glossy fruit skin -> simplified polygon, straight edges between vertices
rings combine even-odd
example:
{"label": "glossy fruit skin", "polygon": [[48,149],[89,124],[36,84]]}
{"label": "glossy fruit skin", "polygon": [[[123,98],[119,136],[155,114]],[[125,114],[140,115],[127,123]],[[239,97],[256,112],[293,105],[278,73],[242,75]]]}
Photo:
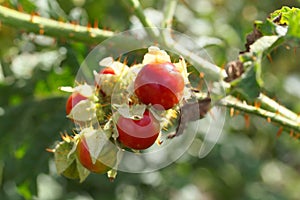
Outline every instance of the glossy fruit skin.
{"label": "glossy fruit skin", "polygon": [[122,116],[120,116],[117,122],[117,128],[119,135],[118,140],[125,146],[132,149],[141,150],[149,148],[156,140],[159,134],[160,130],[160,125],[158,120],[153,116],[149,110],[146,110],[143,115],[143,119],[135,120],[130,118],[126,118]]}
{"label": "glossy fruit skin", "polygon": [[172,63],[166,62],[168,63],[151,63],[146,65],[141,69],[136,78],[134,84],[134,89],[135,93],[142,103],[147,104],[152,104],[156,108],[161,110],[165,109],[165,110],[169,109],[178,104],[181,99],[183,95],[184,85],[184,80],[182,75]]}
{"label": "glossy fruit skin", "polygon": [[[95,85],[99,90],[100,88],[100,92],[104,97],[107,96],[107,91],[105,92],[106,91],[108,86],[113,87],[114,79],[114,75],[116,75],[116,74],[113,68],[109,67],[106,67],[104,68],[98,72],[99,76],[99,80],[95,80]],[[103,88],[104,86],[104,90]]]}
{"label": "glossy fruit skin", "polygon": [[107,67],[103,68],[102,70],[100,70],[99,74],[108,74],[115,75],[115,72],[113,68],[109,67]]}
{"label": "glossy fruit skin", "polygon": [[76,107],[74,106],[80,102],[80,101],[85,100],[88,98],[84,96],[77,92],[75,92],[71,94],[68,99],[66,103],[66,114],[69,115],[73,107]]}
{"label": "glossy fruit skin", "polygon": [[78,142],[76,150],[76,154],[81,164],[86,168],[92,172],[96,173],[101,174],[105,173],[111,169],[111,168],[107,166],[98,160],[93,164],[91,156],[85,139],[84,137],[81,137]]}

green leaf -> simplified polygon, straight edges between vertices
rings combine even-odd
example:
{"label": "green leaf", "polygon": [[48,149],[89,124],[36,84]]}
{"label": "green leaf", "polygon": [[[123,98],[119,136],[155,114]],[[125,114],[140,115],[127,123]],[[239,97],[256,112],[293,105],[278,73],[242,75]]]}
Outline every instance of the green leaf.
{"label": "green leaf", "polygon": [[61,142],[56,146],[54,154],[55,162],[58,174],[61,174],[68,178],[73,179],[79,179],[81,183],[82,182],[86,179],[90,172],[85,168],[83,167],[79,161],[74,153],[69,153],[73,150],[74,144],[73,142],[62,141],[64,142]]}
{"label": "green leaf", "polygon": [[254,43],[251,45],[250,46],[250,52],[258,54],[258,53],[262,53],[267,50],[271,48],[277,41],[280,37],[281,36],[273,35],[271,36],[264,36],[259,39]]}
{"label": "green leaf", "polygon": [[284,5],[281,9],[277,10],[270,15],[270,20],[274,21],[275,22],[281,26],[287,26],[288,30],[287,31],[287,37],[291,39],[300,39],[300,9],[298,8],[292,7],[292,8],[285,6]]}
{"label": "green leaf", "polygon": [[270,20],[268,18],[267,20],[263,22],[264,21],[255,21],[255,28],[261,33],[263,34],[261,35],[276,35],[277,33],[276,34],[276,29],[277,25]]}
{"label": "green leaf", "polygon": [[79,178],[80,182],[82,182],[87,178],[90,173],[90,171],[84,167],[82,165],[78,159],[76,157],[76,165],[77,171]]}
{"label": "green leaf", "polygon": [[77,163],[74,159],[73,161],[61,174],[66,177],[72,179],[80,179],[79,173],[78,172]]}
{"label": "green leaf", "polygon": [[58,173],[61,174],[68,169],[73,162],[74,162],[75,158],[74,154],[71,154],[69,157],[69,154],[72,149],[74,144],[73,142],[69,142],[63,141],[58,144],[55,149],[54,156],[56,167]]}
{"label": "green leaf", "polygon": [[262,84],[257,77],[255,67],[253,66],[247,69],[240,78],[236,80],[231,83],[232,89],[233,92],[237,92],[242,95],[242,98],[249,102],[251,102],[256,98],[259,96],[261,84]]}
{"label": "green leaf", "polygon": [[288,32],[287,31],[288,36],[296,39],[300,39],[300,13],[299,9],[294,9],[292,13],[293,13],[290,17],[289,21]]}
{"label": "green leaf", "polygon": [[290,20],[293,15],[299,13],[299,9],[297,8],[291,8],[287,6],[283,6],[282,8],[277,10],[270,14],[270,20],[277,22],[279,24],[283,24],[290,25]]}

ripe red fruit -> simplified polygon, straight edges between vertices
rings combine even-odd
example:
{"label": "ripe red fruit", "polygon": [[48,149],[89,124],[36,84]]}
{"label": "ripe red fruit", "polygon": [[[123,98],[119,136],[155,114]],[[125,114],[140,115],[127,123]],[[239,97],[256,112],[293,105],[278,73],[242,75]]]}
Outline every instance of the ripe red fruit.
{"label": "ripe red fruit", "polygon": [[169,109],[178,104],[183,95],[184,85],[184,81],[183,77],[177,68],[171,63],[167,62],[168,63],[151,63],[146,65],[141,69],[136,78],[134,84],[134,89],[135,93],[142,103],[147,104],[152,104],[155,108],[160,109]]}
{"label": "ripe red fruit", "polygon": [[111,168],[100,162],[98,158],[95,163],[93,163],[86,141],[84,137],[81,137],[77,145],[76,152],[78,158],[81,164],[86,168],[92,172],[100,174],[105,173],[111,169]]}
{"label": "ripe red fruit", "polygon": [[99,74],[110,74],[115,75],[115,72],[113,68],[109,67],[106,67],[100,71]]}
{"label": "ripe red fruit", "polygon": [[159,121],[148,111],[150,110],[146,110],[143,115],[142,119],[135,120],[130,118],[126,118],[122,116],[120,116],[117,122],[117,128],[119,135],[118,140],[125,146],[134,149],[141,150],[149,148],[156,140],[159,134],[160,130],[160,126]]}
{"label": "ripe red fruit", "polygon": [[68,99],[66,105],[66,114],[69,115],[73,107],[76,107],[74,106],[80,102],[80,101],[85,100],[88,98],[84,96],[77,92],[75,92],[71,94]]}
{"label": "ripe red fruit", "polygon": [[100,91],[103,96],[110,96],[110,92],[113,88],[112,87],[114,86],[115,78],[116,73],[114,69],[110,67],[106,67],[104,68],[97,73],[99,74],[95,74],[95,85]]}

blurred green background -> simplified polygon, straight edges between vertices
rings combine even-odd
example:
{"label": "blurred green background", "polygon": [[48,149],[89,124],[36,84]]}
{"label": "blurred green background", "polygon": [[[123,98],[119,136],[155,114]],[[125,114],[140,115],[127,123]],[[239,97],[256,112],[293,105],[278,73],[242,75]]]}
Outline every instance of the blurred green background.
{"label": "blurred green background", "polygon": [[[82,200],[101,199],[132,200],[138,199],[153,200],[197,200],[242,199],[295,200],[300,198],[300,143],[284,132],[280,138],[275,137],[279,127],[268,123],[263,118],[251,117],[250,128],[245,128],[244,116],[227,117],[222,136],[212,151],[204,158],[199,159],[197,153],[200,147],[201,141],[196,139],[189,150],[177,161],[168,167],[152,173],[140,174],[119,173],[117,179],[111,183],[105,175],[90,175],[83,184],[57,175],[53,160],[53,155],[45,150],[59,140],[61,131],[72,131],[73,125],[65,116],[65,102],[68,94],[58,91],[59,86],[73,85],[75,77],[81,63],[93,47],[82,43],[35,35],[12,27],[1,25],[0,36],[0,199],[6,200],[31,199],[49,200],[54,199]],[[285,5],[299,7],[299,1],[277,0],[270,1],[248,0],[187,0],[178,2],[174,22],[174,29],[189,35],[207,50],[216,64],[221,67],[227,62],[236,58],[239,51],[244,50],[245,36],[252,30],[254,19],[264,20],[269,13]],[[119,32],[139,26],[137,19],[132,16],[132,10],[125,1],[111,0],[0,0],[0,3],[16,8],[21,4],[25,12],[38,11],[42,16],[69,21],[75,20],[84,26],[89,22],[99,21],[99,27]],[[296,112],[300,113],[300,78],[299,61],[300,51],[282,47],[272,53],[272,62],[266,58],[263,68],[265,93]],[[152,21],[159,24],[165,1],[153,0],[140,1]]]}

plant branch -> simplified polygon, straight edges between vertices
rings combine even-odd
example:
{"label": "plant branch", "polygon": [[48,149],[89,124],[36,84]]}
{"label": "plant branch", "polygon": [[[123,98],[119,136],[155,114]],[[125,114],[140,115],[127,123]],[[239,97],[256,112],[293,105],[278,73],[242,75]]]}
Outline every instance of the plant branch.
{"label": "plant branch", "polygon": [[176,8],[177,4],[177,0],[168,0],[165,5],[164,12],[164,18],[162,23],[162,27],[165,28],[170,28],[172,27],[172,23]]}
{"label": "plant branch", "polygon": [[299,115],[298,115],[285,107],[281,105],[277,102],[274,100],[263,94],[260,94],[260,95],[257,100],[261,103],[261,107],[270,111],[273,112],[277,113],[283,116],[300,124],[300,120]]}
{"label": "plant branch", "polygon": [[131,0],[127,1],[129,2],[131,6],[134,10],[135,15],[136,15],[141,22],[144,27],[150,27],[147,29],[146,30],[151,37],[154,38],[158,38],[158,34],[152,28],[156,27],[152,24],[152,23],[146,16],[142,7],[139,1],[140,0]]}
{"label": "plant branch", "polygon": [[228,107],[229,108],[233,108],[241,111],[248,114],[251,114],[262,117],[276,123],[281,126],[285,129],[288,130],[292,130],[296,132],[300,132],[300,124],[297,122],[279,114],[275,112],[273,112],[254,106],[249,105],[243,102],[232,96],[227,96],[219,102],[219,105]]}
{"label": "plant branch", "polygon": [[43,34],[51,36],[69,39],[80,41],[88,43],[97,43],[102,41],[114,35],[114,32],[99,29],[99,28],[86,27],[80,25],[67,23],[41,17],[36,15],[32,15],[20,12],[15,10],[0,6],[0,21],[4,24],[14,27],[17,27],[24,30],[38,34]]}

